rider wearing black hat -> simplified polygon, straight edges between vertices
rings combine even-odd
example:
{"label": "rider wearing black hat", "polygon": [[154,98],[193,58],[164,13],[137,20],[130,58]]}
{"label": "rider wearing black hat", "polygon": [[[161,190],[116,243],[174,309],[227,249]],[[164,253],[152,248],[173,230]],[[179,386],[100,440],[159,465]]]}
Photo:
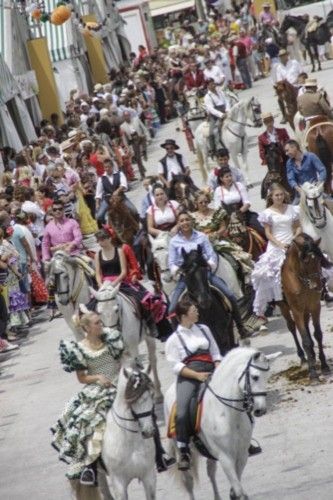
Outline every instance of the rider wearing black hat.
{"label": "rider wearing black hat", "polygon": [[159,161],[158,170],[158,174],[160,179],[166,187],[170,187],[170,183],[174,175],[182,175],[190,176],[190,169],[188,165],[187,161],[182,154],[176,152],[179,148],[179,147],[174,139],[168,139],[160,146],[166,150],[166,155]]}

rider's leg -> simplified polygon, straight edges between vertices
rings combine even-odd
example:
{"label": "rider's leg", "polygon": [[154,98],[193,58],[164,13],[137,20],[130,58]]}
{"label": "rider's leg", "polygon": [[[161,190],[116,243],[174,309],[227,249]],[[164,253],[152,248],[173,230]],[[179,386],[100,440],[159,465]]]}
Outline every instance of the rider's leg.
{"label": "rider's leg", "polygon": [[96,219],[99,225],[105,223],[105,219],[107,211],[108,211],[109,205],[107,200],[103,199],[101,202],[100,206],[96,214]]}
{"label": "rider's leg", "polygon": [[180,297],[186,288],[186,285],[183,276],[180,276],[180,277],[172,294],[169,307],[169,314],[173,313],[175,309]]}
{"label": "rider's leg", "polygon": [[210,152],[211,154],[215,154],[216,152],[216,148],[214,132],[216,124],[216,119],[212,116],[210,116],[209,119],[209,142]]}
{"label": "rider's leg", "polygon": [[193,379],[186,378],[179,375],[177,381],[177,405],[176,426],[177,446],[179,449],[181,454],[178,466],[179,470],[187,470],[190,466],[190,455],[189,444],[191,433],[191,428],[189,412],[189,406],[193,395],[197,390],[200,384],[200,382]]}
{"label": "rider's leg", "polygon": [[249,332],[247,332],[242,320],[236,297],[234,295],[230,290],[225,282],[221,278],[210,272],[208,276],[209,282],[218,289],[228,298],[231,303],[232,307],[232,315],[237,327],[239,333],[242,338],[249,336]]}
{"label": "rider's leg", "polygon": [[278,104],[280,108],[283,118],[280,123],[282,124],[287,123],[286,115],[285,112],[285,108],[284,101],[280,98],[278,98]]}

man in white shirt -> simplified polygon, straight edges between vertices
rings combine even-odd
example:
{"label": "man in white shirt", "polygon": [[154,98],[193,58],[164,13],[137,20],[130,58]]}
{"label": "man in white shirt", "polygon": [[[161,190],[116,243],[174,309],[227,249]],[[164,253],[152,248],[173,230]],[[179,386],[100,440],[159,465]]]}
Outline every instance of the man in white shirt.
{"label": "man in white shirt", "polygon": [[225,76],[219,67],[213,63],[211,59],[207,59],[205,62],[205,67],[204,72],[205,80],[208,81],[211,79],[213,79],[216,85],[222,85],[225,79]]}
{"label": "man in white shirt", "polygon": [[277,82],[284,80],[286,80],[293,85],[296,85],[298,82],[298,77],[303,71],[302,65],[295,59],[290,59],[288,52],[284,49],[279,50],[279,56],[280,62],[277,66],[276,71]]}
{"label": "man in white shirt", "polygon": [[146,170],[143,164],[142,159],[142,154],[147,161],[147,144],[150,140],[149,133],[147,129],[141,120],[137,117],[132,117],[129,111],[124,111],[123,114],[124,121],[120,127],[124,134],[124,138],[125,142],[128,147],[132,147],[135,160],[136,160],[142,181],[144,179]]}
{"label": "man in white shirt", "polygon": [[226,113],[230,108],[230,104],[227,98],[223,92],[216,88],[216,82],[211,78],[208,82],[208,91],[204,98],[204,105],[208,116],[210,128],[209,129],[209,139],[211,155],[215,155],[217,150],[222,146],[221,137],[222,119],[225,117]]}
{"label": "man in white shirt", "polygon": [[174,175],[182,175],[190,176],[190,169],[188,165],[187,161],[182,154],[176,153],[179,148],[174,139],[168,139],[160,146],[166,150],[166,155],[159,161],[158,168],[158,174],[161,181],[166,187],[169,187]]}
{"label": "man in white shirt", "polygon": [[127,191],[128,187],[127,181],[125,175],[120,171],[115,169],[115,165],[112,159],[105,159],[103,163],[105,170],[105,174],[98,178],[96,189],[96,219],[99,225],[103,224],[105,221],[106,214],[109,208],[109,201],[112,196],[122,194],[124,195],[124,202],[129,209],[135,214],[138,214],[134,206],[124,194]]}
{"label": "man in white shirt", "polygon": [[[291,84],[295,86],[298,84],[298,80],[299,76],[303,71],[301,64],[297,60],[288,58],[290,57],[286,49],[281,49],[279,52],[279,57],[280,61],[276,67],[276,81],[278,82],[286,80]],[[278,98],[278,102],[283,118],[280,123],[287,123],[286,115],[285,110],[285,105],[283,99]]]}

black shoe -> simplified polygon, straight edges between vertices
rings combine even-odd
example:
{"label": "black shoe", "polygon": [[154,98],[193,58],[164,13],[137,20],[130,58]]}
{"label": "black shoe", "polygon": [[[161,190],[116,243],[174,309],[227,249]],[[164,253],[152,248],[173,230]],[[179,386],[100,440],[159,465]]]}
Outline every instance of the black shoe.
{"label": "black shoe", "polygon": [[190,468],[190,454],[187,452],[182,452],[180,456],[180,458],[178,462],[178,470],[185,471],[189,470]]}
{"label": "black shoe", "polygon": [[241,338],[242,339],[246,339],[252,337],[253,333],[254,333],[253,329],[251,329],[244,325],[240,326],[242,327],[237,327],[239,334]]}
{"label": "black shoe", "polygon": [[89,486],[95,486],[96,484],[96,475],[94,469],[91,467],[85,467],[81,474],[80,478],[80,482],[82,485]]}
{"label": "black shoe", "polygon": [[172,467],[172,466],[176,464],[176,460],[174,457],[170,457],[164,453],[158,462],[156,466],[157,468],[157,472],[160,473],[165,471]]}
{"label": "black shoe", "polygon": [[262,452],[262,448],[259,445],[257,446],[250,444],[248,451],[249,456],[251,456],[259,454]]}

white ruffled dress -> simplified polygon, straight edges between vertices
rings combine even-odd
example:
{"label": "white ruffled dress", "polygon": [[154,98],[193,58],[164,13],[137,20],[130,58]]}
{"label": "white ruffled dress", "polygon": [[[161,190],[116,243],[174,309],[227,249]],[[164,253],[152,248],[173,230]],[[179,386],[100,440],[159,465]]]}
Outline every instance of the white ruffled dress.
{"label": "white ruffled dress", "polygon": [[[252,274],[252,282],[255,293],[255,298],[253,306],[255,313],[260,316],[264,314],[269,302],[282,300],[281,277],[281,268],[285,258],[285,250],[281,249],[269,241],[267,247],[266,251],[255,264]],[[268,208],[259,215],[258,219],[261,224],[266,224],[270,225],[273,236],[278,240],[286,244],[290,244],[293,238],[293,223],[299,219],[299,207],[288,205],[286,211],[282,214]]]}

